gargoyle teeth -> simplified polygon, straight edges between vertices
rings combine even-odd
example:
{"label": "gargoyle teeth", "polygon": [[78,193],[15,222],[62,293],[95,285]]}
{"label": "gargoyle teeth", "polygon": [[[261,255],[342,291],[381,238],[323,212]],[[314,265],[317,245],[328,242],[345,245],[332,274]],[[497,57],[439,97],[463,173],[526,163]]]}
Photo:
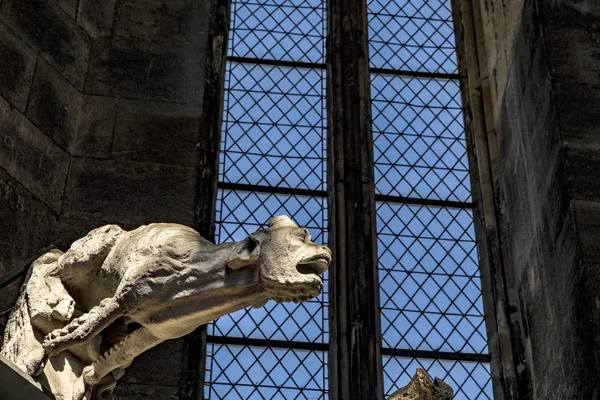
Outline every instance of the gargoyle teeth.
{"label": "gargoyle teeth", "polygon": [[96,363],[101,362],[103,362],[110,356],[118,349],[124,346],[124,345],[127,338],[126,336],[124,339],[116,343],[100,356],[96,362]]}

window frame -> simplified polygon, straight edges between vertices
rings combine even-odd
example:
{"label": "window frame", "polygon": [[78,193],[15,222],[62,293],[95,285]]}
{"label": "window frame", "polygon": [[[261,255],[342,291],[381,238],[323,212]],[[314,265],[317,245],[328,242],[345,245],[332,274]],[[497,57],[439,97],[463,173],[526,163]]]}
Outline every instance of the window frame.
{"label": "window frame", "polygon": [[[329,279],[330,312],[329,355],[329,396],[333,399],[383,399],[382,355],[491,362],[495,398],[502,398],[497,388],[502,384],[496,377],[499,366],[494,360],[498,359],[497,324],[488,320],[498,321],[491,293],[495,278],[490,275],[489,247],[481,244],[487,241],[486,224],[482,215],[486,209],[481,188],[479,156],[473,152],[474,140],[469,94],[465,94],[465,80],[468,61],[463,48],[470,46],[461,24],[464,12],[460,0],[452,0],[458,58],[460,74],[401,72],[406,76],[460,79],[470,165],[473,201],[468,207],[473,209],[476,234],[479,240],[482,287],[490,354],[464,358],[465,354],[381,348],[381,335],[375,205],[378,200],[433,206],[464,207],[465,203],[440,200],[422,200],[375,194],[370,86],[371,73],[396,74],[398,71],[369,67],[367,1],[327,0],[326,64],[264,60],[260,63],[272,65],[317,67],[327,69],[327,124],[328,128],[327,191],[289,189],[290,194],[327,195],[329,206],[329,245],[334,252],[336,272]],[[202,110],[201,127],[204,139],[199,144],[198,178],[194,226],[204,237],[214,241],[217,190],[231,185],[218,182],[225,68],[227,61],[249,61],[227,56],[230,7],[230,0],[209,0],[211,7],[207,53],[206,85]],[[206,355],[206,327],[202,327],[186,338],[184,352],[187,356],[187,365],[183,366],[180,398],[191,399],[203,398]],[[364,240],[359,271],[344,261],[353,258],[355,246],[346,245],[354,240]],[[349,191],[344,188],[352,171],[343,166],[354,165],[358,156],[360,168],[354,168],[354,181],[360,183]],[[356,96],[348,96],[350,84],[359,89]],[[362,329],[361,335],[350,335],[358,322]],[[249,189],[270,190],[266,186],[254,187]],[[343,61],[355,59],[357,65]],[[351,30],[343,27],[350,21]],[[348,229],[349,224],[361,229]],[[268,340],[256,344],[268,345]],[[207,196],[207,188],[214,189]],[[355,305],[350,312],[348,304]]]}

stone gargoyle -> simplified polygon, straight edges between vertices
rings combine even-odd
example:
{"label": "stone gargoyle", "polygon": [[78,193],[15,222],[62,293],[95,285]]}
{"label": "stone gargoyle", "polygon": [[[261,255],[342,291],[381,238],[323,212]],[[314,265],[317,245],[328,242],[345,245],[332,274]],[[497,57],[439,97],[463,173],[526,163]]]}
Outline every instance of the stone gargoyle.
{"label": "stone gargoyle", "polygon": [[58,400],[103,399],[109,397],[118,380],[136,356],[166,340],[180,337],[219,317],[250,306],[261,307],[270,299],[280,302],[302,302],[318,296],[322,288],[322,281],[319,277],[329,266],[332,254],[328,248],[312,242],[308,230],[296,226],[287,216],[271,218],[267,229],[255,232],[242,241],[217,245],[205,240],[195,230],[182,225],[161,223],[144,226],[127,232],[114,224],[97,228],[73,244],[66,253],[56,250],[43,255],[34,262],[7,324],[3,346],[0,353],[50,389]]}
{"label": "stone gargoyle", "polygon": [[432,379],[426,371],[420,368],[417,368],[416,372],[409,384],[392,393],[387,400],[452,400],[453,396],[453,389],[447,384],[439,378]]}

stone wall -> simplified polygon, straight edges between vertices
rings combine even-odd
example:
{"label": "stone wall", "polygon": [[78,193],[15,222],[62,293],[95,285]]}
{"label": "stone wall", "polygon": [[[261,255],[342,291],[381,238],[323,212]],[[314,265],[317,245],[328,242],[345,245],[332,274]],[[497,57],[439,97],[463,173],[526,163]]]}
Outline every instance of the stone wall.
{"label": "stone wall", "polygon": [[[151,222],[175,222],[192,225],[196,188],[197,143],[201,140],[200,129],[209,16],[208,0],[2,0],[0,9],[0,276],[51,242],[64,251],[75,240],[99,225],[114,222],[127,229]],[[181,374],[182,340],[166,343],[141,356],[122,379],[130,384],[117,387],[122,398],[176,398]],[[0,292],[0,312],[11,306],[18,289],[19,281]]]}
{"label": "stone wall", "polygon": [[482,0],[483,37],[493,105],[493,135],[498,139],[490,146],[498,150],[491,152],[496,209],[507,257],[504,267],[509,269],[507,298],[517,299],[512,306],[511,318],[517,322],[523,345],[523,363],[516,361],[519,380],[518,399],[600,399],[599,355],[600,333],[600,192],[600,94],[600,42],[598,35],[600,8],[594,1],[548,0]]}

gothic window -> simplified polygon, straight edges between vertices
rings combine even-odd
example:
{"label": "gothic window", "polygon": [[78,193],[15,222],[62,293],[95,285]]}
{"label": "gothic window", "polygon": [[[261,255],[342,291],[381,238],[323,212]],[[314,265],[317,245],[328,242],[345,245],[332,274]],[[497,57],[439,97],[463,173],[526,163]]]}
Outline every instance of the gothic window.
{"label": "gothic window", "polygon": [[[298,225],[308,228],[315,243],[327,244],[327,220],[325,138],[325,73],[324,66],[325,4],[319,0],[232,0],[231,17],[225,84],[225,96],[216,217],[216,240],[220,242],[241,240],[251,233],[262,228],[272,215],[289,215]],[[298,305],[269,303],[261,309],[241,311],[221,318],[208,326],[205,399],[325,399],[327,395],[327,290],[317,298]]]}
{"label": "gothic window", "polygon": [[443,379],[455,389],[455,399],[491,399],[491,384],[477,251],[473,222],[469,175],[451,7],[451,1],[368,0],[369,45],[377,214],[381,320],[384,390],[386,394],[408,383],[417,366]]}
{"label": "gothic window", "polygon": [[[366,0],[368,17],[371,94],[378,262],[381,333],[380,338],[385,396],[407,383],[418,366],[447,381],[455,390],[455,399],[491,399],[491,380],[472,212],[474,205],[471,197],[450,1]],[[216,211],[216,241],[240,240],[264,226],[271,216],[285,214],[310,230],[314,242],[327,244],[326,61],[326,1],[317,0],[231,0],[231,7]],[[208,326],[205,384],[205,399],[328,399],[328,297],[326,280],[324,293],[316,299],[299,305],[269,303],[263,309],[245,310],[221,318]]]}

